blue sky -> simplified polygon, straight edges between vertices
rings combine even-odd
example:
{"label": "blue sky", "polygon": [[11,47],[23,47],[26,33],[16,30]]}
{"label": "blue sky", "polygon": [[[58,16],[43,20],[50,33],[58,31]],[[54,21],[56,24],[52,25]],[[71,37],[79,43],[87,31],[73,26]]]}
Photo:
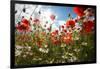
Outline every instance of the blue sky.
{"label": "blue sky", "polygon": [[[74,17],[75,19],[76,15],[73,11],[73,7],[69,7],[61,6],[53,6],[49,8],[57,15],[57,19],[55,20],[60,21],[66,21],[68,18],[69,13],[70,13],[73,19]],[[58,22],[54,24],[53,27],[55,26],[60,27],[58,26],[65,23],[62,22]],[[60,23],[61,23],[61,24],[60,25]]]}
{"label": "blue sky", "polygon": [[[53,23],[52,27],[57,28],[61,25],[64,25],[64,23],[66,23],[66,20],[68,19],[68,14],[70,13],[71,15],[74,18],[76,17],[76,14],[73,12],[73,7],[69,7],[69,6],[51,6],[51,5],[49,5],[47,6],[47,5],[39,5],[37,9],[38,11],[35,11],[35,13],[38,13],[39,10],[43,11],[44,12],[48,13],[48,10],[52,13],[52,11],[55,16],[57,16],[57,18],[55,19],[55,22]],[[19,22],[22,16],[25,16],[28,19],[30,18],[30,16],[34,8],[36,7],[33,4],[31,5],[27,4],[26,7],[30,7],[26,9],[26,12],[30,14],[26,14],[26,13],[21,13],[20,18],[19,18]],[[22,10],[24,5],[23,4],[16,4],[15,8],[18,11],[17,14],[15,15],[15,19],[16,19],[15,23],[18,23],[18,17],[22,9]],[[41,17],[41,16],[38,16],[38,14],[37,15],[38,17]],[[48,14],[45,14],[49,16]],[[39,8],[39,6],[41,7]],[[42,10],[41,9],[42,9]],[[43,11],[44,10],[44,11]],[[33,14],[34,15],[34,14]]]}
{"label": "blue sky", "polygon": [[[58,17],[57,20],[61,20],[65,21],[69,18],[68,17],[69,12],[74,19],[76,16],[76,15],[73,11],[73,7],[63,6],[51,6],[47,5],[49,6],[45,5],[44,4],[45,8],[42,8],[46,10],[45,11],[48,9],[52,9],[50,10],[55,13],[57,16]],[[19,13],[20,15],[21,10],[18,9],[21,9],[23,8],[23,4],[21,5],[22,4],[18,4],[18,7],[17,4],[15,9],[20,10],[19,11],[18,15]],[[30,10],[29,8],[30,12],[29,11],[30,15],[32,10],[33,12],[32,8],[34,8],[34,4],[33,7],[32,5]],[[27,6],[29,6],[28,4]],[[42,4],[41,6],[43,6]],[[19,7],[20,7],[21,8],[19,8]]]}
{"label": "blue sky", "polygon": [[50,9],[55,13],[58,15],[58,16],[57,20],[67,20],[68,18],[68,17],[69,12],[74,19],[76,17],[76,15],[73,11],[73,7],[69,7],[59,6],[52,6]]}

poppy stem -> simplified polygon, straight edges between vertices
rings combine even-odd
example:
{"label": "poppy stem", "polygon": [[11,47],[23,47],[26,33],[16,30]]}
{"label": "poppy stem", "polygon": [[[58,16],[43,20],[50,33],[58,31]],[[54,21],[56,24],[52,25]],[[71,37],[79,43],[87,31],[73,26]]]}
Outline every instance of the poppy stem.
{"label": "poppy stem", "polygon": [[31,17],[35,11],[38,6],[37,4],[31,15],[29,16]]}

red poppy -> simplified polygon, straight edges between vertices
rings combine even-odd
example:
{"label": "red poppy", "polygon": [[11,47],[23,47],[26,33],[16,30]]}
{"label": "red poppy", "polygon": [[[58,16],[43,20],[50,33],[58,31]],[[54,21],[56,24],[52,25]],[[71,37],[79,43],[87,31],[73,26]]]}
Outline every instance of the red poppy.
{"label": "red poppy", "polygon": [[59,40],[55,40],[54,39],[53,44],[58,45],[60,43]]}
{"label": "red poppy", "polygon": [[33,20],[34,25],[35,24],[39,24],[40,22],[40,20],[36,18],[36,19]]}
{"label": "red poppy", "polygon": [[55,33],[58,34],[58,30],[55,30]]}
{"label": "red poppy", "polygon": [[26,19],[22,19],[21,23],[20,24],[16,26],[16,29],[20,32],[26,31],[30,31],[30,25],[29,27],[30,22]]}
{"label": "red poppy", "polygon": [[61,27],[64,28],[63,24]]}
{"label": "red poppy", "polygon": [[64,29],[63,31],[66,33],[68,31]]}
{"label": "red poppy", "polygon": [[51,42],[55,45],[57,45],[61,42],[59,40],[53,37],[51,37]]}
{"label": "red poppy", "polygon": [[22,24],[23,25],[20,25],[16,27],[19,32],[28,31],[29,31],[30,27],[26,25]]}
{"label": "red poppy", "polygon": [[84,29],[87,33],[92,31],[94,27],[94,22],[92,21],[86,21],[88,22],[84,22],[83,25],[83,31]]}
{"label": "red poppy", "polygon": [[55,32],[51,32],[51,36],[54,37],[58,34],[58,30],[53,31]]}
{"label": "red poppy", "polygon": [[53,15],[50,16],[51,20],[55,20],[55,15],[51,14]]}
{"label": "red poppy", "polygon": [[82,15],[83,17],[84,13],[85,8],[83,7],[74,7],[73,10],[77,15],[81,17]]}
{"label": "red poppy", "polygon": [[34,19],[34,22],[38,22],[40,20],[38,19]]}
{"label": "red poppy", "polygon": [[30,22],[28,20],[23,18],[21,22],[22,23],[29,25]]}
{"label": "red poppy", "polygon": [[67,34],[66,36],[63,36],[63,42],[67,44],[69,44],[72,40],[72,35],[68,33]]}
{"label": "red poppy", "polygon": [[73,20],[69,20],[66,22],[66,26],[69,27],[69,26],[74,27],[75,25],[75,21]]}
{"label": "red poppy", "polygon": [[53,38],[56,34],[56,32],[52,32],[51,35]]}

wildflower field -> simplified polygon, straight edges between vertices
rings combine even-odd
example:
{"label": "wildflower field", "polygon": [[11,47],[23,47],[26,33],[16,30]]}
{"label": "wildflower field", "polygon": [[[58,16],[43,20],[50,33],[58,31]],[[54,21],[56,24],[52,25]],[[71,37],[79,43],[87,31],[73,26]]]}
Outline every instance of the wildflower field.
{"label": "wildflower field", "polygon": [[29,65],[54,64],[63,63],[82,62],[91,62],[95,60],[95,9],[90,7],[78,6],[71,7],[63,6],[54,6],[36,5],[20,4],[16,4],[15,7],[15,64],[18,65]]}

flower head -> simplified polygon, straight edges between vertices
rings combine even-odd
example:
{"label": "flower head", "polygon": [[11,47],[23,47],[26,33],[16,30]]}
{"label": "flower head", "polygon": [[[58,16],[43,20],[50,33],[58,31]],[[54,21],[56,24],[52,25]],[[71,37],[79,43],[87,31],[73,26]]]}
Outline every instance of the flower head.
{"label": "flower head", "polygon": [[73,10],[77,15],[81,17],[82,15],[83,17],[84,13],[85,8],[83,7],[74,7]]}
{"label": "flower head", "polygon": [[55,18],[56,16],[52,14],[51,17],[50,15],[51,20],[55,20]]}
{"label": "flower head", "polygon": [[72,35],[68,33],[66,34],[68,35],[61,37],[64,39],[62,39],[64,43],[69,44],[72,40]]}
{"label": "flower head", "polygon": [[92,21],[86,21],[88,22],[84,22],[83,25],[83,31],[84,29],[86,33],[87,31],[87,33],[92,31],[94,27],[94,22]]}
{"label": "flower head", "polygon": [[61,27],[64,28],[63,24]]}
{"label": "flower head", "polygon": [[66,26],[69,27],[69,26],[74,27],[75,25],[75,21],[73,20],[69,20],[66,22]]}
{"label": "flower head", "polygon": [[22,23],[28,25],[31,23],[26,19],[23,18],[21,22]]}

